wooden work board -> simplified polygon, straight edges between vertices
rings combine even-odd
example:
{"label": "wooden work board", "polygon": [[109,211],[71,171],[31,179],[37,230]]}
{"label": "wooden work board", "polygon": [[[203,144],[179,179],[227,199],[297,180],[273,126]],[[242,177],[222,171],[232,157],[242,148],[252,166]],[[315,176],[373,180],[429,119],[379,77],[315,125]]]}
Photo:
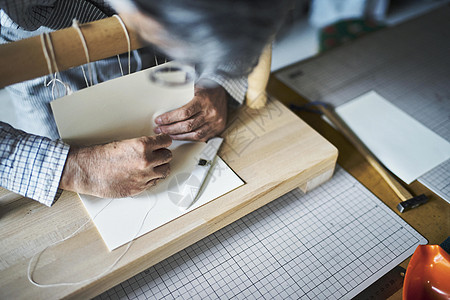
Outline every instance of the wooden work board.
{"label": "wooden work board", "polygon": [[70,192],[64,192],[60,199],[50,208],[26,198],[0,202],[0,299],[32,299],[89,298],[101,293],[170,256],[297,187],[306,192],[329,179],[333,173],[338,153],[336,148],[278,101],[271,99],[264,108],[257,110],[243,107],[230,116],[229,124],[223,135],[225,141],[219,153],[224,160],[244,181],[244,185],[137,239],[119,263],[102,277],[84,284],[62,287],[40,288],[33,285],[27,280],[27,269],[30,258],[37,252],[71,234],[86,222],[89,223],[73,237],[44,251],[34,273],[34,279],[41,284],[79,281],[93,277],[102,272],[120,256],[126,245],[109,252],[77,195]]}

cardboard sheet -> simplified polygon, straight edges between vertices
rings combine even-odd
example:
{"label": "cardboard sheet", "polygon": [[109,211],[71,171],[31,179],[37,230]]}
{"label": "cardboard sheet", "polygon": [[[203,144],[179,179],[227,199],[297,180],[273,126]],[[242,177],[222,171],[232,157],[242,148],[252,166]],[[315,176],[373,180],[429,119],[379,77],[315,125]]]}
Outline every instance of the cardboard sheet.
{"label": "cardboard sheet", "polygon": [[[161,65],[102,83],[55,100],[51,104],[60,136],[68,143],[72,145],[80,145],[95,144],[149,135],[153,135],[154,118],[163,113],[180,107],[192,100],[194,93],[194,80],[184,85],[167,87],[150,80],[151,73],[159,69],[176,64],[172,63],[167,63]],[[178,71],[171,74],[164,74],[167,80],[170,76],[176,80],[183,79]]]}
{"label": "cardboard sheet", "polygon": [[450,158],[450,143],[383,98],[373,90],[338,107],[336,111],[347,124],[374,154],[385,166],[403,181],[408,184],[435,167]]}

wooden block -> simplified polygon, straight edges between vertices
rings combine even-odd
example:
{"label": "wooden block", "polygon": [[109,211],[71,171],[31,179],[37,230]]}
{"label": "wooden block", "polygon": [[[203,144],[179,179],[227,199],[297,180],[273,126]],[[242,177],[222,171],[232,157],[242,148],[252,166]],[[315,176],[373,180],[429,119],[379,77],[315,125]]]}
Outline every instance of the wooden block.
{"label": "wooden block", "polygon": [[161,227],[138,238],[117,266],[102,277],[87,284],[53,288],[37,288],[27,281],[27,266],[32,255],[73,232],[86,222],[87,226],[69,240],[50,248],[42,254],[34,274],[35,280],[42,284],[84,280],[103,272],[124,250],[126,245],[109,252],[76,194],[67,192],[50,208],[25,198],[20,199],[0,208],[0,299],[31,299],[90,298],[116,285],[168,257],[297,187],[304,186],[308,189],[328,178],[334,169],[337,157],[337,149],[276,100],[269,100],[266,106],[258,111],[245,106],[232,117],[224,134],[225,142],[219,153],[224,160],[245,182],[243,186]]}
{"label": "wooden block", "polygon": [[259,109],[265,106],[267,99],[266,89],[270,74],[271,69],[272,49],[272,45],[268,44],[263,50],[261,56],[257,65],[252,72],[248,77],[248,87],[246,97],[246,105],[251,108],[255,109]]}

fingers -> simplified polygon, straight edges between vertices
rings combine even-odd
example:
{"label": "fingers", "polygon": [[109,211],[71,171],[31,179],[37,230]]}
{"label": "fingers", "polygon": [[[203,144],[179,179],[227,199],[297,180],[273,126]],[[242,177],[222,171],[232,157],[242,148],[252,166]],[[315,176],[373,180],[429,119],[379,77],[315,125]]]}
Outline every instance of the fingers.
{"label": "fingers", "polygon": [[157,185],[159,181],[159,179],[151,179],[153,180],[149,180],[146,184],[142,190],[142,191],[146,189]]}
{"label": "fingers", "polygon": [[171,161],[172,157],[172,153],[170,150],[163,148],[165,149],[159,149],[146,154],[150,156],[146,159],[154,165],[152,166],[158,166],[169,163]]}
{"label": "fingers", "polygon": [[157,125],[167,125],[178,122],[187,120],[201,111],[201,104],[194,99],[185,105],[180,108],[163,114],[159,116],[154,120]]}
{"label": "fingers", "polygon": [[155,173],[155,177],[158,178],[166,178],[170,173],[170,165],[168,164],[164,164],[153,168],[153,172]]}
{"label": "fingers", "polygon": [[163,164],[165,165],[158,166],[153,169],[154,173],[154,177],[152,179],[148,180],[143,189],[144,189],[155,186],[156,185],[160,182],[161,179],[165,179],[170,173],[170,165],[168,164]]}
{"label": "fingers", "polygon": [[147,150],[152,151],[163,148],[167,148],[168,147],[172,144],[172,140],[170,136],[166,134],[160,134],[156,136],[148,136],[142,137],[140,138],[143,143],[144,143]]}
{"label": "fingers", "polygon": [[204,125],[199,128],[191,132],[183,133],[175,135],[171,135],[171,138],[175,140],[199,141],[207,141],[211,136],[212,131],[211,131],[207,125]]}
{"label": "fingers", "polygon": [[162,133],[169,134],[174,139],[178,140],[205,141],[223,131],[226,125],[227,113],[227,99],[225,90],[222,87],[210,89],[202,89],[196,88],[195,97],[186,105],[179,109],[163,114],[156,118],[155,122],[158,126],[154,130],[155,133]]}
{"label": "fingers", "polygon": [[[149,167],[147,177],[147,186],[156,185],[158,179],[163,179],[167,177],[170,172],[170,168],[169,163],[172,159],[172,152],[166,148],[156,149],[156,150],[147,152],[147,159],[149,163]],[[167,135],[160,135],[154,138],[159,139],[161,145],[166,144],[167,146],[167,138],[169,138],[171,144],[171,138]]]}
{"label": "fingers", "polygon": [[176,135],[184,133],[186,133],[194,131],[202,126],[205,122],[205,117],[201,114],[197,114],[191,118],[187,120],[168,125],[165,125],[155,128],[155,133],[163,133],[171,135]]}

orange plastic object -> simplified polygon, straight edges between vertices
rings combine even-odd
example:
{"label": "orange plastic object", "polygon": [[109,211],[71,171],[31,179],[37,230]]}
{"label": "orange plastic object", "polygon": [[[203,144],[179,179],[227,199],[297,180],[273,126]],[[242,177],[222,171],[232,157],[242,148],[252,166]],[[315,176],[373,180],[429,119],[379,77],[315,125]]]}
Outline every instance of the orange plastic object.
{"label": "orange plastic object", "polygon": [[450,299],[450,255],[438,245],[419,245],[416,249],[411,259],[406,272],[403,289],[403,300],[424,299]]}

